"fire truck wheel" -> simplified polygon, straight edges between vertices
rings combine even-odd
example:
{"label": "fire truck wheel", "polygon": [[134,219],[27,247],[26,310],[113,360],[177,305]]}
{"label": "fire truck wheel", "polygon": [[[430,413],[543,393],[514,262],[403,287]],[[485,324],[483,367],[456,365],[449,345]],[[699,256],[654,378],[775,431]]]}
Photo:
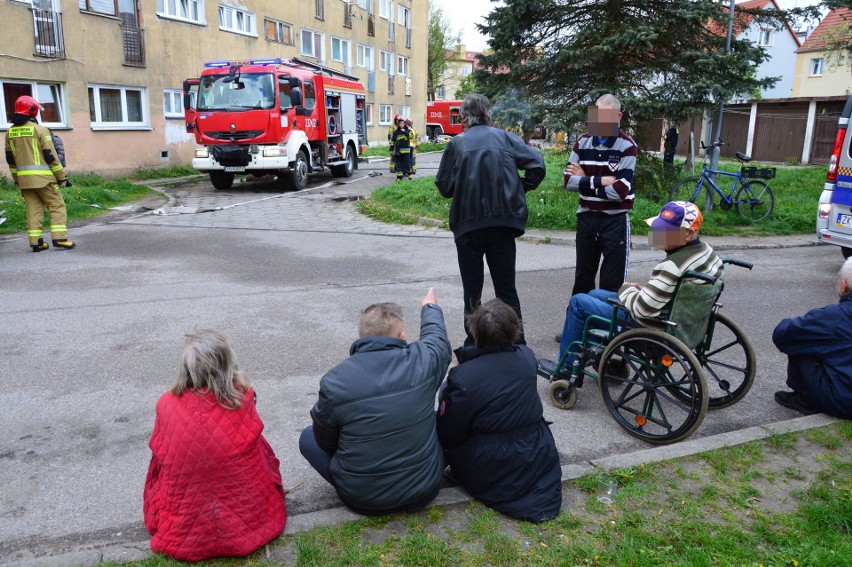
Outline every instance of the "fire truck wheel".
{"label": "fire truck wheel", "polygon": [[443,130],[441,126],[436,126],[433,131],[433,142],[437,142],[439,137],[443,134]]}
{"label": "fire truck wheel", "polygon": [[227,173],[223,171],[210,171],[210,179],[213,186],[218,190],[227,190],[231,188],[233,184],[235,176],[233,173]]}
{"label": "fire truck wheel", "polygon": [[291,164],[291,168],[283,174],[281,180],[287,189],[297,191],[305,189],[307,185],[309,172],[307,160],[304,151],[301,150],[297,153],[295,161]]}
{"label": "fire truck wheel", "polygon": [[351,146],[347,145],[345,150],[345,154],[346,165],[332,166],[332,174],[336,177],[351,177],[354,171],[356,165],[354,152],[352,150]]}

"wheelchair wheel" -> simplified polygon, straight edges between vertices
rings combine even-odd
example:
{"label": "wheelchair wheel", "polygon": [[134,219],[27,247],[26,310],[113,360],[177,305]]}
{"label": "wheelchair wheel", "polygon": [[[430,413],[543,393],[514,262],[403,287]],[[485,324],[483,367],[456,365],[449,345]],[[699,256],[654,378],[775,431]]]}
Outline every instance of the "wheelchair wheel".
{"label": "wheelchair wheel", "polygon": [[556,380],[551,383],[549,391],[549,398],[552,405],[560,409],[571,409],[575,404],[578,396],[576,388],[570,388],[568,380]]}
{"label": "wheelchair wheel", "polygon": [[694,354],[679,340],[661,331],[643,328],[630,330],[614,338],[602,355],[599,370],[601,392],[608,410],[618,424],[631,435],[652,444],[669,444],[684,439],[693,433],[703,421],[708,405],[707,389],[700,365]]}
{"label": "wheelchair wheel", "polygon": [[708,405],[709,409],[719,409],[731,406],[741,400],[748,392],[753,384],[756,372],[756,362],[754,350],[743,332],[729,318],[717,313],[713,333],[712,343],[707,351],[700,351],[696,353],[706,380],[709,398]]}

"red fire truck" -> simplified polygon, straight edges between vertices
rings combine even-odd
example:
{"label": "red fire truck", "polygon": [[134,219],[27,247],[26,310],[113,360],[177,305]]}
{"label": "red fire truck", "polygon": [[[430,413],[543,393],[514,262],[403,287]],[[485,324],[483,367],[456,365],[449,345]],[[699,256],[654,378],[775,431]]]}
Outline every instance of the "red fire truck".
{"label": "red fire truck", "polygon": [[184,81],[184,106],[187,131],[194,132],[198,144],[192,164],[197,170],[209,173],[212,184],[218,189],[229,189],[237,173],[248,173],[258,177],[273,173],[286,190],[300,190],[306,187],[309,173],[328,170],[336,177],[349,177],[357,167],[357,158],[367,147],[365,115],[365,89],[358,79],[323,66],[294,58],[287,60],[269,59],[244,62],[218,61],[206,63],[200,78]]}
{"label": "red fire truck", "polygon": [[454,136],[463,132],[463,124],[460,113],[462,101],[427,101],[427,118],[426,125],[428,138],[433,141],[437,141],[439,136],[443,135]]}

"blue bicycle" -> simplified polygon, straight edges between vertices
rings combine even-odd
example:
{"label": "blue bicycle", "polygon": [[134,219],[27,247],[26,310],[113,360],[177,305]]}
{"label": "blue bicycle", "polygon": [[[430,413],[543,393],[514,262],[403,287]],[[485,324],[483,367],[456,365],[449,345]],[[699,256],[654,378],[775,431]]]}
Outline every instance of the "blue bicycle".
{"label": "blue bicycle", "polygon": [[[755,179],[771,179],[775,177],[776,168],[761,168],[744,166],[753,158],[737,151],[736,156],[740,163],[740,170],[734,173],[708,168],[707,161],[709,152],[705,152],[705,156],[701,175],[686,178],[678,182],[670,191],[670,201],[689,201],[701,206],[702,192],[704,196],[703,212],[708,213],[716,206],[715,197],[718,193],[719,200],[718,204],[724,211],[734,206],[738,214],[753,221],[759,221],[769,216],[774,208],[774,195],[770,187],[765,182]],[[733,178],[733,183],[728,194],[721,190],[713,178],[715,175],[718,180],[722,176]],[[701,145],[702,149],[707,150],[724,144],[720,140],[710,146]]]}

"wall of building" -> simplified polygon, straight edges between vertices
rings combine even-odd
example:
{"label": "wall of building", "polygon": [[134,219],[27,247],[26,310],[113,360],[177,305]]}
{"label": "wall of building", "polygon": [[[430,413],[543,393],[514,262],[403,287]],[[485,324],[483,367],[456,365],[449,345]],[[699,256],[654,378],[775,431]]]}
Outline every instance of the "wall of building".
{"label": "wall of building", "polygon": [[[852,95],[852,68],[848,61],[842,65],[831,64],[826,53],[817,51],[797,53],[795,68],[793,92],[793,97],[818,97]],[[812,60],[818,58],[824,58],[823,75],[815,76],[810,74],[811,70]]]}
{"label": "wall of building", "polygon": [[[194,138],[186,133],[182,117],[165,118],[163,89],[181,89],[184,79],[198,76],[207,60],[244,60],[269,57],[298,57],[355,75],[367,86],[368,82],[375,87],[367,93],[367,105],[373,104],[373,120],[367,131],[370,143],[386,143],[387,125],[379,124],[379,104],[391,105],[394,113],[406,107],[417,125],[425,125],[427,49],[428,39],[428,2],[409,0],[393,0],[391,13],[394,24],[379,15],[379,0],[362,3],[372,5],[372,14],[358,5],[337,0],[323,0],[324,18],[316,18],[316,2],[282,2],[278,0],[203,0],[203,17],[196,23],[157,15],[157,0],[135,0],[145,43],[145,66],[125,65],[124,38],[118,17],[93,14],[80,8],[80,0],[62,0],[60,7],[64,37],[64,58],[39,57],[34,52],[33,16],[28,1],[0,0],[0,21],[4,22],[4,47],[0,56],[0,82],[59,83],[66,112],[64,124],[53,127],[66,143],[69,171],[93,171],[106,175],[123,174],[141,167],[155,167],[170,163],[189,163],[196,147]],[[92,124],[88,89],[91,85],[143,89],[145,118],[143,125],[106,130]],[[255,37],[219,29],[219,4],[255,13]],[[408,57],[408,76],[394,75],[394,95],[388,94],[388,74],[378,70],[379,49],[394,53],[393,64],[397,66],[397,56]],[[294,38],[290,45],[267,40],[264,21],[266,17],[292,25]],[[301,55],[300,34],[303,28],[323,35],[322,59]],[[350,41],[349,64],[331,59],[331,37]],[[358,43],[373,48],[373,78],[368,67],[356,66]],[[399,5],[410,10],[411,44],[406,46],[406,28],[398,23]],[[0,118],[0,135],[8,125]],[[391,24],[394,28],[394,41],[389,40]]]}

